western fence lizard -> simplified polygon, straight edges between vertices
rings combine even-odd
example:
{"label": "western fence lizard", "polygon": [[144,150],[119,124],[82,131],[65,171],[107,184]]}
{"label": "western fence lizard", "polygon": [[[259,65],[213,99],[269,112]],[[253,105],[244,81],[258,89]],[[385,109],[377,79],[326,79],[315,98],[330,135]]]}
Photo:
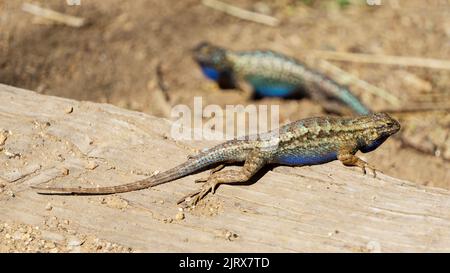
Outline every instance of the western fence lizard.
{"label": "western fence lizard", "polygon": [[345,166],[359,166],[365,173],[367,168],[371,169],[375,177],[375,169],[367,163],[355,155],[357,151],[368,152],[372,151],[382,144],[388,137],[396,133],[400,128],[400,124],[386,113],[377,113],[353,118],[331,117],[319,117],[303,119],[289,124],[272,131],[261,134],[254,138],[247,136],[241,140],[231,140],[201,152],[197,155],[191,157],[185,162],[167,171],[139,181],[117,186],[93,188],[65,188],[33,186],[38,192],[46,194],[85,194],[90,195],[119,193],[139,190],[166,183],[204,169],[209,166],[226,163],[244,162],[242,169],[238,171],[234,170],[219,171],[224,165],[217,166],[208,178],[198,181],[206,182],[201,189],[187,196],[193,197],[192,201],[194,205],[210,191],[214,192],[217,184],[229,184],[247,181],[261,169],[265,164],[275,164],[299,166],[320,164],[339,159]]}
{"label": "western fence lizard", "polygon": [[193,49],[193,55],[194,59],[200,66],[205,76],[217,82],[221,88],[232,88],[237,87],[245,90],[249,84],[257,97],[280,97],[284,98],[293,97],[303,93],[315,100],[320,101],[327,110],[336,111],[336,104],[331,102],[333,100],[342,103],[351,109],[355,113],[364,115],[371,112],[367,107],[362,104],[358,98],[353,95],[349,89],[339,84],[328,77],[306,66],[306,65],[295,59],[273,51],[233,51],[213,45],[207,42],[202,42]]}

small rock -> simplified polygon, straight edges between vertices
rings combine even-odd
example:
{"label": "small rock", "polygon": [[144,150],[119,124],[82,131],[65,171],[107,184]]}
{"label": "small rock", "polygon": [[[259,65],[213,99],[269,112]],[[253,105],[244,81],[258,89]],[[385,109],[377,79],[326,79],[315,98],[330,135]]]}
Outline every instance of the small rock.
{"label": "small rock", "polygon": [[55,248],[56,247],[55,243],[51,242],[48,242],[44,244],[44,248],[51,249]]}
{"label": "small rock", "polygon": [[175,219],[179,221],[184,219],[185,217],[184,213],[182,212],[180,212],[176,214]]}
{"label": "small rock", "polygon": [[163,219],[163,222],[166,223],[172,223],[173,221],[173,219],[171,218],[167,218]]}
{"label": "small rock", "polygon": [[65,111],[66,114],[69,114],[73,112],[73,107],[71,106],[67,106],[69,107],[66,107],[64,111]]}
{"label": "small rock", "polygon": [[15,231],[12,237],[14,240],[21,240],[23,235],[20,231],[16,231],[16,233]]}
{"label": "small rock", "polygon": [[69,169],[65,168],[62,168],[61,170],[61,174],[65,176],[67,176],[69,173]]}
{"label": "small rock", "polygon": [[7,150],[5,150],[4,153],[9,159],[16,158],[16,157],[20,158],[21,156],[21,154],[19,153],[14,153]]}
{"label": "small rock", "polygon": [[68,247],[73,247],[80,246],[83,242],[79,239],[75,237],[74,237],[70,239],[69,240],[67,244]]}
{"label": "small rock", "polygon": [[112,197],[107,197],[102,199],[101,203],[106,205],[111,208],[114,208],[123,210],[127,208],[128,207],[128,203],[127,201],[116,196],[110,196]]}
{"label": "small rock", "polygon": [[89,161],[85,166],[86,169],[93,170],[98,167],[98,164],[94,161]]}
{"label": "small rock", "polygon": [[229,231],[228,230],[225,234],[225,238],[230,241],[231,241],[238,238],[239,237],[236,233]]}
{"label": "small rock", "polygon": [[5,144],[5,143],[7,139],[7,137],[6,133],[0,133],[0,146]]}
{"label": "small rock", "polygon": [[45,210],[50,211],[51,211],[53,207],[52,207],[51,203],[47,203],[46,207],[45,205]]}
{"label": "small rock", "polygon": [[114,248],[113,247],[111,243],[109,242],[107,242],[105,246],[105,250],[110,251]]}

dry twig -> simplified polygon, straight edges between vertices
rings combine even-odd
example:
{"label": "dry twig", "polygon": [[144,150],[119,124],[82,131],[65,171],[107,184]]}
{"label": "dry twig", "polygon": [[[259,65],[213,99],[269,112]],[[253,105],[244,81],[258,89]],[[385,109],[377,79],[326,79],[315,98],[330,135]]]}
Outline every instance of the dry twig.
{"label": "dry twig", "polygon": [[67,25],[73,27],[80,27],[84,25],[86,20],[83,18],[73,16],[54,11],[54,10],[47,9],[33,4],[28,3],[24,3],[22,6],[22,10],[24,11],[43,18]]}
{"label": "dry twig", "polygon": [[202,4],[206,6],[223,12],[229,15],[242,19],[275,27],[279,25],[279,20],[271,16],[266,15],[249,11],[229,4],[216,0],[202,0]]}
{"label": "dry twig", "polygon": [[358,53],[338,52],[330,51],[314,50],[312,52],[314,56],[318,58],[331,60],[351,62],[364,63],[387,64],[391,65],[408,66],[429,68],[436,69],[450,70],[450,61],[435,59],[415,57],[396,56],[363,54]]}
{"label": "dry twig", "polygon": [[360,79],[355,76],[324,60],[319,60],[319,65],[324,69],[333,73],[339,78],[341,83],[348,84],[353,84],[373,94],[382,98],[387,101],[391,104],[395,106],[400,106],[400,100],[389,92],[381,88],[375,86],[365,81]]}

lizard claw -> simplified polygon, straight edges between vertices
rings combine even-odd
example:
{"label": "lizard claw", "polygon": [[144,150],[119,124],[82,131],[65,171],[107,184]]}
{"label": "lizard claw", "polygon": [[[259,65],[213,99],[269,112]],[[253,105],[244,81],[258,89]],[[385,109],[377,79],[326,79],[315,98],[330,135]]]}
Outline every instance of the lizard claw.
{"label": "lizard claw", "polygon": [[363,172],[366,176],[367,173],[366,168],[370,169],[371,170],[373,174],[373,178],[376,178],[376,172],[377,170],[373,167],[367,164],[361,167],[363,171]]}
{"label": "lizard claw", "polygon": [[211,191],[212,194],[214,194],[218,184],[220,184],[215,181],[211,181],[210,179],[210,181],[203,185],[202,188],[194,192],[189,194],[178,201],[177,204],[184,202],[189,198],[194,198],[191,200],[187,202],[189,202],[188,206],[192,206],[191,207],[195,205],[202,199],[207,195],[207,193]]}

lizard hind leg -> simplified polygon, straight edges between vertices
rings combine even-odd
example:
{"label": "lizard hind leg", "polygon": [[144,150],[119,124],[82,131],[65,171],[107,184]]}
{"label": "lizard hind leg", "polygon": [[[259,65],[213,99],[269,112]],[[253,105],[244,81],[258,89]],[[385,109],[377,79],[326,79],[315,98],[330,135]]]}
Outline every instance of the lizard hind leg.
{"label": "lizard hind leg", "polygon": [[366,174],[366,168],[370,169],[373,173],[373,174],[374,179],[376,176],[376,172],[377,170],[366,162],[355,155],[351,153],[340,153],[338,156],[338,160],[339,160],[346,166],[356,166],[361,168],[364,174]]}
{"label": "lizard hind leg", "polygon": [[196,204],[202,199],[210,192],[214,195],[216,189],[219,184],[229,184],[243,182],[247,181],[250,177],[244,173],[240,171],[231,170],[227,170],[219,173],[215,173],[211,175],[206,179],[200,179],[195,182],[204,182],[203,186],[198,190],[188,195],[181,200],[181,202],[185,201],[189,197],[194,199],[189,201],[192,206]]}
{"label": "lizard hind leg", "polygon": [[[195,205],[203,198],[211,191],[213,195],[216,189],[219,184],[231,184],[245,182],[247,181],[266,164],[266,160],[265,156],[257,150],[252,151],[245,162],[244,166],[239,170],[227,170],[219,172],[214,172],[206,179],[200,179],[199,183],[200,182],[205,182],[202,187],[198,190],[186,196],[182,199],[177,202],[178,204],[183,202],[191,198],[193,199],[189,201],[189,205]],[[219,166],[215,169],[217,169],[223,166]]]}

